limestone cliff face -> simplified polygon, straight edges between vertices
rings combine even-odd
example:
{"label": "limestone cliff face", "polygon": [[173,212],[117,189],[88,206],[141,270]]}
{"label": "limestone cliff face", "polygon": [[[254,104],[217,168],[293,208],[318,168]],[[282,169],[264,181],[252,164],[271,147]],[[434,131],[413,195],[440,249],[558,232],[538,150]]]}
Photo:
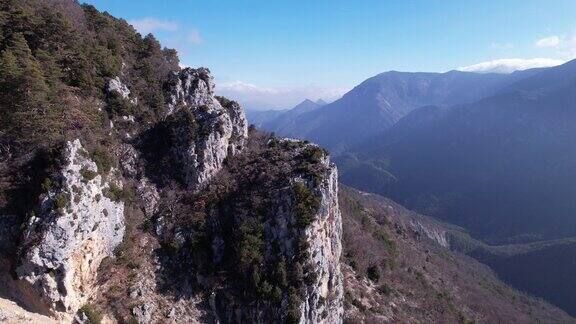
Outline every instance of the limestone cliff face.
{"label": "limestone cliff face", "polygon": [[98,173],[97,165],[88,157],[79,140],[67,143],[63,153],[64,164],[61,173],[61,184],[49,190],[41,202],[40,213],[37,217],[32,217],[24,234],[22,256],[17,271],[25,297],[23,299],[30,307],[40,312],[53,314],[58,313],[74,313],[95,291],[95,284],[97,269],[103,259],[112,255],[117,245],[121,243],[125,231],[124,216],[124,203],[107,198],[107,192],[111,186],[122,187],[122,183],[107,179]]}
{"label": "limestone cliff face", "polygon": [[[300,298],[297,305],[291,304],[290,297],[285,296],[279,308],[269,303],[258,302],[251,305],[241,305],[238,301],[221,291],[214,296],[212,302],[213,311],[217,320],[224,323],[236,323],[245,322],[258,323],[281,322],[286,320],[286,314],[295,310],[298,312],[299,323],[341,323],[343,319],[343,277],[340,266],[340,261],[342,250],[342,220],[338,203],[338,180],[337,169],[325,155],[318,164],[324,170],[320,181],[295,175],[291,180],[293,186],[298,184],[306,187],[320,203],[310,223],[303,228],[300,227],[296,207],[299,202],[292,188],[285,188],[281,190],[277,200],[276,213],[264,225],[267,249],[265,261],[279,256],[293,263],[301,263],[305,278],[303,287],[298,288]],[[213,243],[216,256],[219,243],[218,237]],[[303,150],[315,144],[306,144],[295,150]],[[305,261],[299,260],[302,255],[308,255]],[[285,140],[300,145],[298,141]],[[304,246],[304,251],[300,250]]]}
{"label": "limestone cliff face", "polygon": [[314,221],[305,229],[305,237],[309,245],[308,251],[313,269],[317,274],[317,279],[307,285],[306,296],[301,307],[301,323],[341,323],[343,318],[343,278],[340,266],[340,260],[342,249],[342,221],[338,201],[338,179],[337,170],[334,165],[330,165],[327,158],[324,162],[329,168],[328,175],[314,191],[321,199],[320,207]]}
{"label": "limestone cliff face", "polygon": [[[103,174],[79,140],[67,142],[63,150],[59,176],[41,198],[40,211],[36,217],[31,217],[22,239],[18,264],[16,268],[21,299],[30,310],[62,319],[74,315],[83,304],[99,301],[96,277],[103,258],[114,257],[114,250],[122,242],[125,232],[124,203],[117,198],[125,182],[136,193],[132,206],[142,211],[142,221],[156,220],[155,233],[139,233],[137,244],[163,237],[164,218],[160,206],[168,204],[171,188],[163,187],[148,170],[150,158],[161,158],[167,168],[182,176],[184,182],[180,190],[196,193],[208,188],[211,181],[224,166],[227,159],[235,159],[248,143],[248,129],[243,110],[237,103],[214,96],[214,83],[207,69],[185,69],[175,74],[167,86],[170,90],[167,110],[162,121],[150,128],[158,126],[167,138],[169,145],[151,153],[145,150],[149,138],[143,135],[141,142],[122,141],[107,152],[119,159],[119,168]],[[270,185],[271,216],[262,222],[265,249],[262,268],[271,268],[281,257],[300,279],[298,285],[290,286],[295,292],[281,292],[275,302],[263,299],[255,303],[247,303],[229,286],[215,286],[180,303],[185,306],[168,309],[169,297],[161,294],[156,280],[165,264],[159,250],[146,256],[136,282],[127,283],[131,291],[126,297],[138,306],[131,305],[131,315],[141,323],[152,322],[166,317],[191,319],[202,316],[226,323],[241,322],[264,323],[296,318],[302,323],[341,323],[343,318],[343,276],[340,268],[342,221],[338,204],[337,170],[323,150],[314,145],[292,140],[274,140],[284,147],[288,165],[294,165],[292,171],[281,167],[284,183]],[[306,197],[317,201],[312,217],[302,225],[297,206],[300,202],[295,190],[297,186],[305,187]],[[214,264],[221,265],[226,254],[222,253],[223,237],[221,232],[212,243]],[[129,99],[128,88],[113,78],[109,90]],[[209,307],[190,311],[193,299],[204,299]],[[176,242],[190,233],[182,232],[174,238]],[[228,241],[228,248],[233,250],[235,242]],[[307,151],[319,156],[306,157]],[[191,276],[201,278],[204,274],[198,273]],[[297,165],[309,171],[298,171]]]}
{"label": "limestone cliff face", "polygon": [[212,177],[220,170],[225,159],[234,155],[242,149],[247,136],[248,126],[243,110],[237,103],[224,99],[218,100],[214,95],[214,82],[209,70],[204,68],[194,69],[188,68],[172,75],[170,96],[168,102],[167,118],[176,121],[173,131],[176,135],[177,142],[173,150],[176,159],[180,162],[186,183],[193,188],[200,186]]}

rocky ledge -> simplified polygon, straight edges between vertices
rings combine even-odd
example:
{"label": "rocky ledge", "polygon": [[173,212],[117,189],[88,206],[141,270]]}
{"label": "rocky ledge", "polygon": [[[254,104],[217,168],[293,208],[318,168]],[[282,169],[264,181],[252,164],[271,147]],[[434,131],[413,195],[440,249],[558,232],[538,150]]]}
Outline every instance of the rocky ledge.
{"label": "rocky ledge", "polygon": [[23,298],[33,310],[54,315],[59,312],[74,313],[95,291],[95,284],[97,269],[103,259],[112,255],[117,245],[121,243],[124,233],[124,203],[116,200],[114,192],[121,189],[122,183],[100,174],[96,163],[90,159],[78,139],[67,143],[63,153],[64,164],[61,173],[60,183],[50,184],[46,183],[47,192],[41,201],[40,214],[30,219],[22,241],[22,253],[21,262],[16,271],[27,298]]}
{"label": "rocky ledge", "polygon": [[208,69],[202,68],[197,69],[187,68],[172,75],[170,96],[168,102],[167,119],[172,122],[172,130],[175,141],[173,152],[183,170],[185,182],[193,188],[201,185],[211,178],[221,169],[225,159],[238,153],[244,145],[248,131],[248,125],[242,108],[235,102],[213,96],[215,85]]}

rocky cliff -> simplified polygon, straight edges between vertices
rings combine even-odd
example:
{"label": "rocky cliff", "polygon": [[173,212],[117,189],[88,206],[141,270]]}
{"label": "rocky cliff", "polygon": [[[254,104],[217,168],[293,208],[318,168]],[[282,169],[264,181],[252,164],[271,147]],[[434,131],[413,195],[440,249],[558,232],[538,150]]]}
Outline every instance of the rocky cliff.
{"label": "rocky cliff", "polygon": [[340,258],[342,251],[342,221],[338,204],[338,179],[336,167],[329,164],[327,157],[323,162],[329,170],[326,178],[316,190],[320,196],[320,206],[314,220],[305,231],[305,238],[309,243],[308,253],[311,257],[311,261],[314,269],[318,274],[316,282],[308,283],[307,294],[304,302],[301,317],[305,323],[340,323],[343,318],[343,290],[344,292],[342,273],[340,267]]}
{"label": "rocky cliff", "polygon": [[55,183],[51,184],[52,179],[45,183],[47,191],[41,199],[40,214],[30,218],[22,239],[22,257],[16,271],[23,288],[23,300],[33,308],[44,313],[55,314],[59,312],[75,313],[95,291],[96,272],[102,260],[113,255],[114,250],[122,240],[124,233],[124,203],[118,200],[115,191],[121,190],[122,182],[113,176],[114,170],[110,170],[109,174],[99,174],[97,164],[87,157],[88,153],[82,146],[80,140],[66,143],[62,156],[64,161],[59,179],[55,179]]}
{"label": "rocky cliff", "polygon": [[[266,145],[280,148],[286,155],[275,154],[283,159],[288,170],[288,178],[278,180],[285,181],[287,186],[278,190],[270,197],[270,212],[263,222],[262,235],[262,258],[265,262],[273,265],[281,259],[282,267],[278,264],[272,267],[272,276],[268,279],[266,272],[261,273],[259,280],[268,284],[257,285],[256,290],[271,289],[271,293],[264,293],[264,298],[255,298],[257,307],[248,307],[228,291],[217,291],[215,295],[214,310],[220,320],[224,322],[263,322],[340,323],[343,318],[343,279],[340,267],[342,223],[338,202],[337,169],[317,146],[291,140],[273,140]],[[316,172],[295,170],[302,167],[301,158],[308,157],[311,151],[318,154],[313,166]],[[225,247],[228,242],[217,236],[211,245]],[[278,282],[273,281],[278,274],[278,268],[283,269]],[[222,247],[215,254],[217,259],[222,259]]]}
{"label": "rocky cliff", "polygon": [[[139,123],[138,118],[121,116],[111,119],[108,134],[111,138],[109,147],[96,146],[88,139],[88,149],[81,138],[67,141],[52,168],[57,171],[44,181],[38,207],[39,213],[28,218],[20,242],[16,269],[19,300],[30,310],[62,319],[77,315],[79,319],[85,318],[94,307],[111,319],[125,320],[131,318],[141,323],[181,319],[200,321],[203,317],[218,322],[257,322],[284,321],[306,323],[339,323],[343,317],[343,281],[340,265],[342,227],[338,201],[337,170],[323,150],[312,144],[291,140],[281,140],[255,132],[249,133],[243,110],[237,103],[214,95],[214,82],[208,70],[187,68],[171,74],[167,83],[166,110],[158,121],[149,125]],[[141,100],[118,78],[112,78],[106,85],[107,96],[118,96],[134,105]],[[181,307],[168,306],[176,295]],[[115,295],[113,289],[129,289],[125,294]],[[116,310],[118,303],[130,313]],[[123,288],[114,286],[119,281]]]}
{"label": "rocky cliff", "polygon": [[224,161],[228,156],[232,156],[241,150],[247,135],[247,122],[243,110],[237,103],[221,98],[222,104],[214,95],[215,85],[208,69],[203,68],[197,69],[188,68],[173,74],[170,83],[170,93],[168,104],[167,116],[172,120],[177,121],[185,119],[183,123],[176,123],[175,132],[176,145],[172,148],[176,158],[183,169],[185,181],[189,186],[194,187],[204,183],[220,170]]}

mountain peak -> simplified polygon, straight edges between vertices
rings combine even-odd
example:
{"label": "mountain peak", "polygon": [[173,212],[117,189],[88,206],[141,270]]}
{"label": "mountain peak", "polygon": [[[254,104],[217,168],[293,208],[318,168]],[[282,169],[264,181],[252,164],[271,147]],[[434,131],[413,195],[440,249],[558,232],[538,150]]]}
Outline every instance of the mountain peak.
{"label": "mountain peak", "polygon": [[291,109],[291,111],[304,112],[313,110],[320,107],[321,105],[309,99],[306,99]]}

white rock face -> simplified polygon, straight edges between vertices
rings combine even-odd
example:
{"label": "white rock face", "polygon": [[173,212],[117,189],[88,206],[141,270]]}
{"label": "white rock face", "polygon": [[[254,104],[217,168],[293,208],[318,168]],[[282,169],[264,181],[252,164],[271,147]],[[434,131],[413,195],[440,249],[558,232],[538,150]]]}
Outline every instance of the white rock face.
{"label": "white rock face", "polygon": [[305,236],[309,244],[309,253],[314,270],[318,275],[316,280],[307,287],[306,296],[301,307],[301,323],[343,323],[343,277],[340,266],[340,259],[342,251],[342,220],[338,202],[338,178],[336,166],[330,164],[327,157],[323,162],[329,169],[327,176],[315,190],[321,201],[320,207],[314,221],[305,229]]}
{"label": "white rock face", "polygon": [[205,68],[200,68],[196,69],[190,68],[182,69],[179,73],[173,73],[171,81],[172,84],[170,97],[168,101],[168,114],[172,114],[176,109],[177,111],[179,105],[185,106],[189,106],[193,108],[201,106],[210,106],[218,104],[218,103],[214,95],[215,84],[209,70]]}
{"label": "white rock face", "polygon": [[415,232],[424,233],[428,238],[437,243],[442,247],[449,248],[449,243],[447,238],[447,234],[446,230],[439,226],[435,226],[434,224],[427,223],[417,220],[410,220],[410,224],[412,228]]}
{"label": "white rock face", "polygon": [[113,79],[110,79],[107,85],[107,92],[112,93],[110,92],[114,92],[118,94],[123,98],[125,99],[129,99],[130,93],[130,91],[127,86],[122,83],[119,77],[117,77]]}
{"label": "white rock face", "polygon": [[141,178],[137,188],[137,193],[138,197],[142,200],[144,204],[143,208],[146,216],[151,217],[156,213],[160,199],[160,195],[156,187],[146,178]]}
{"label": "white rock face", "polygon": [[[88,158],[79,140],[67,143],[63,155],[65,162],[61,172],[62,182],[61,188],[51,189],[41,202],[41,214],[29,220],[29,226],[24,235],[23,242],[23,254],[20,265],[17,269],[17,274],[22,283],[24,298],[33,309],[53,315],[76,312],[94,292],[97,270],[103,258],[113,255],[113,251],[122,241],[125,229],[124,218],[124,203],[113,201],[105,196],[105,192],[113,183],[97,174],[91,181],[85,178],[86,171],[97,172],[97,165]],[[56,200],[67,201],[61,197],[68,197],[66,206],[57,211],[54,204]],[[120,182],[114,184],[120,187]]]}
{"label": "white rock face", "polygon": [[222,168],[223,163],[226,158],[234,155],[241,150],[245,143],[248,132],[247,128],[248,124],[242,109],[237,103],[230,101],[221,103],[214,95],[214,86],[213,79],[208,69],[195,69],[187,68],[173,75],[171,95],[168,102],[168,110],[167,115],[180,120],[179,110],[188,110],[192,115],[197,129],[191,134],[189,130],[190,122],[185,122],[175,129],[179,143],[173,149],[174,154],[182,166],[186,183],[191,187],[196,188],[203,184]]}

